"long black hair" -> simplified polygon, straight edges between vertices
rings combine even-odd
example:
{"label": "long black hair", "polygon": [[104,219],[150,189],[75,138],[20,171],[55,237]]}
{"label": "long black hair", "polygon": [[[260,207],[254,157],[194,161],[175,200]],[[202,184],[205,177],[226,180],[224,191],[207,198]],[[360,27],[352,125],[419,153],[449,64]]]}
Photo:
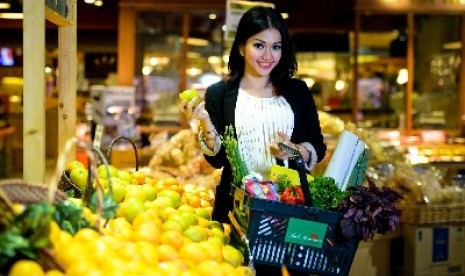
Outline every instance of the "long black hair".
{"label": "long black hair", "polygon": [[282,89],[282,85],[297,72],[297,64],[291,42],[290,36],[285,22],[280,13],[275,9],[267,7],[257,6],[248,10],[240,19],[234,41],[230,51],[228,66],[228,74],[229,80],[232,85],[237,85],[244,74],[245,63],[244,58],[240,53],[240,49],[250,37],[270,28],[274,28],[279,31],[281,38],[282,56],[277,66],[272,71],[270,75],[271,82],[277,89],[276,93],[281,95]]}

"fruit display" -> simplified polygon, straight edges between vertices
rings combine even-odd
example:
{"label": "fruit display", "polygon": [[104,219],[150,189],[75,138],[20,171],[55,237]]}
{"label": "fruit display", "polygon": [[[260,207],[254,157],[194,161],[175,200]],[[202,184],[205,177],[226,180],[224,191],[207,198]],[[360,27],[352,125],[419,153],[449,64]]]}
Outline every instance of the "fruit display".
{"label": "fruit display", "polygon": [[[46,219],[38,220],[44,229],[40,246],[48,249],[62,270],[46,268],[37,261],[34,254],[12,255],[16,257],[5,272],[5,267],[0,268],[0,272],[10,275],[254,275],[250,267],[244,265],[244,258],[241,252],[229,243],[230,226],[211,219],[214,196],[212,189],[196,185],[181,183],[174,177],[158,179],[151,177],[149,172],[139,171],[123,171],[108,165],[108,170],[100,165],[97,170],[98,179],[94,179],[95,195],[102,188],[98,205],[91,201],[87,202],[80,198],[68,198],[59,205],[45,203],[14,207],[19,217],[35,209],[33,222],[37,222],[38,215]],[[12,240],[5,239],[1,247],[19,248],[18,239]],[[73,170],[82,169],[78,163],[74,162],[70,166]],[[106,197],[111,197],[115,205],[108,204]]]}
{"label": "fruit display", "polygon": [[150,175],[156,179],[160,179],[168,177],[176,177],[182,183],[190,183],[210,188],[214,188],[220,181],[222,170],[214,168],[206,162],[198,145],[196,130],[188,129],[183,129],[170,137],[165,133],[160,133],[151,138],[151,143],[154,150],[148,165],[150,171]]}

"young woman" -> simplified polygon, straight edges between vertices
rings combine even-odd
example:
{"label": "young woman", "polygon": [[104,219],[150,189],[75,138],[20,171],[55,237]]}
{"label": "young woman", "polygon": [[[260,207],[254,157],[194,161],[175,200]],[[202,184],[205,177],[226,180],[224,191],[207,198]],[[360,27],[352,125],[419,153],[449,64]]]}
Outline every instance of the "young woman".
{"label": "young woman", "polygon": [[230,54],[228,66],[229,73],[227,78],[207,88],[204,100],[199,105],[197,99],[181,102],[179,108],[186,116],[200,121],[199,142],[208,162],[216,168],[224,167],[220,184],[216,187],[216,197],[212,216],[214,220],[229,223],[228,213],[233,207],[233,200],[230,194],[232,177],[230,165],[220,139],[228,125],[234,126],[237,136],[239,151],[249,171],[260,173],[266,180],[272,164],[284,164],[291,167],[295,164],[289,159],[290,155],[280,150],[275,141],[280,141],[300,151],[309,171],[325,156],[326,148],[321,131],[317,110],[310,91],[304,82],[293,77],[297,69],[297,64],[286,25],[279,12],[272,8],[254,7],[247,11],[240,20]]}

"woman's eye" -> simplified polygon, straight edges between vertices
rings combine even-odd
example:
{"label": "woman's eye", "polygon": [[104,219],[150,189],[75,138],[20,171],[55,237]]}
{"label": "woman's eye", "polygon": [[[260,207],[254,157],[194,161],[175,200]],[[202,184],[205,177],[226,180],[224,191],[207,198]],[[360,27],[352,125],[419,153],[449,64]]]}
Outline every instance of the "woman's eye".
{"label": "woman's eye", "polygon": [[279,50],[283,47],[280,45],[274,45],[273,48],[275,50]]}
{"label": "woman's eye", "polygon": [[256,48],[263,48],[263,44],[261,43],[255,43],[253,46]]}

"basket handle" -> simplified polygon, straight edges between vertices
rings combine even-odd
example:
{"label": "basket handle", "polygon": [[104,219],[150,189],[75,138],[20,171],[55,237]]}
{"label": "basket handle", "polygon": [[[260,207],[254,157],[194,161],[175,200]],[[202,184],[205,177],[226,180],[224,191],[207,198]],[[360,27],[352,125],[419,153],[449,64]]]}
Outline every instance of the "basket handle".
{"label": "basket handle", "polygon": [[137,147],[134,142],[130,139],[126,137],[122,136],[117,136],[119,137],[116,137],[112,140],[107,149],[107,154],[106,158],[108,161],[108,163],[110,163],[111,153],[115,144],[120,140],[125,140],[129,142],[133,148],[134,149],[135,157],[135,170],[138,171],[139,169],[139,164]]}
{"label": "basket handle", "polygon": [[299,155],[295,160],[296,168],[298,172],[303,193],[305,201],[305,205],[308,206],[312,206],[311,194],[310,191],[305,170],[305,167],[303,158],[299,153]]}

